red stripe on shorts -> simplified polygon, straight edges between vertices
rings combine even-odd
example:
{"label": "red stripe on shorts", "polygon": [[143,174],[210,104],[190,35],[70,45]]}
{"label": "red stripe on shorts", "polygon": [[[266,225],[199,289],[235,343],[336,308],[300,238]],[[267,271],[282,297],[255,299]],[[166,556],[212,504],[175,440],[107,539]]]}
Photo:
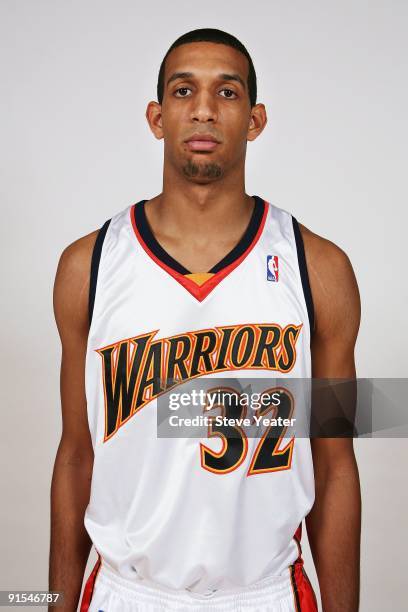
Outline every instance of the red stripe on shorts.
{"label": "red stripe on shorts", "polygon": [[84,589],[80,608],[80,612],[88,612],[92,598],[93,593],[96,579],[97,575],[101,566],[101,557],[98,552],[98,559],[85,585]]}
{"label": "red stripe on shorts", "polygon": [[292,585],[296,612],[318,612],[317,598],[312,586],[303,566],[303,560],[297,560],[290,568]]}

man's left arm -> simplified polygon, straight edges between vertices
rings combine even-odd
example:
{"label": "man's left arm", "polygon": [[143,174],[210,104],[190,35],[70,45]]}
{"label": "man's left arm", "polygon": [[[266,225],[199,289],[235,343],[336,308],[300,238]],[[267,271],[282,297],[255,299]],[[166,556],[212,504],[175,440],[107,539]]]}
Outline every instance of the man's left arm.
{"label": "man's left arm", "polygon": [[[311,550],[317,573],[324,612],[357,612],[359,608],[360,567],[361,496],[358,470],[354,453],[352,437],[316,437],[311,439],[315,480],[315,503],[305,521]],[[360,322],[360,298],[357,284],[351,264],[346,254],[334,244],[317,236],[302,227],[306,257],[315,312],[315,329],[312,339],[312,375],[314,379],[336,378],[355,379],[354,349]]]}

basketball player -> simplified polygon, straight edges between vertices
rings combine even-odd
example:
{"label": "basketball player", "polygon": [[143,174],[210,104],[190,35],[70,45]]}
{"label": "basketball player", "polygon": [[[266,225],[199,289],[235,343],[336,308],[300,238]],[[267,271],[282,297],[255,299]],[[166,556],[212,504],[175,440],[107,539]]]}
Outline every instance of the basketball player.
{"label": "basketball player", "polygon": [[[153,135],[165,141],[162,193],[139,200],[117,213],[99,229],[69,245],[62,254],[56,276],[54,298],[56,320],[62,343],[61,387],[63,431],[55,463],[51,494],[50,589],[64,591],[65,602],[55,609],[73,612],[80,603],[80,612],[218,611],[317,611],[317,600],[303,565],[301,538],[303,518],[317,572],[324,612],[356,612],[359,600],[360,486],[351,438],[293,438],[288,441],[242,436],[236,442],[209,426],[207,437],[157,437],[157,404],[165,390],[200,377],[240,376],[272,378],[355,378],[354,349],[360,318],[359,293],[350,261],[340,248],[305,228],[289,213],[259,196],[245,193],[245,162],[247,142],[256,140],[267,123],[265,106],[256,101],[256,76],[250,55],[235,37],[213,28],[188,32],[174,43],[163,60],[158,79],[158,101],[148,103],[146,117]],[[80,598],[83,575],[92,543],[99,557]]]}

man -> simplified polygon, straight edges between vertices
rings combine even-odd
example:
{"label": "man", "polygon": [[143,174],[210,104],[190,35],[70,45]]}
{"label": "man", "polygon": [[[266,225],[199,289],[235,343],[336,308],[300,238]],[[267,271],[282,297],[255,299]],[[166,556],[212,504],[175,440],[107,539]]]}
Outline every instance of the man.
{"label": "man", "polygon": [[235,37],[213,28],[187,32],[171,46],[160,67],[157,102],[148,103],[146,118],[155,137],[164,140],[163,192],[149,200],[142,200],[115,215],[100,229],[72,243],[62,254],[57,271],[54,295],[55,315],[62,343],[61,387],[63,430],[53,473],[50,589],[64,591],[65,601],[58,609],[75,611],[91,544],[97,549],[98,561],[84,588],[80,611],[102,612],[170,610],[317,610],[316,598],[303,566],[300,541],[303,518],[317,572],[324,612],[356,612],[359,599],[360,497],[358,473],[351,438],[280,439],[247,437],[243,431],[232,442],[222,429],[210,426],[201,443],[195,437],[157,437],[157,402],[166,391],[194,378],[240,374],[264,377],[355,378],[354,349],[360,318],[359,293],[350,261],[341,249],[302,226],[289,213],[245,191],[245,147],[262,133],[267,121],[264,104],[256,103],[256,75],[248,51]]}

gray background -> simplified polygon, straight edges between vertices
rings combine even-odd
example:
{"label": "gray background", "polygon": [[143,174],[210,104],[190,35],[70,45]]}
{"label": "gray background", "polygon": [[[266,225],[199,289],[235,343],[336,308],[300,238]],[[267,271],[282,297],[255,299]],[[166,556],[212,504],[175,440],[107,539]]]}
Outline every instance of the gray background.
{"label": "gray background", "polygon": [[[148,101],[154,99],[158,68],[165,51],[177,36],[196,27],[218,27],[237,35],[251,52],[258,76],[259,100],[265,103],[270,121],[260,139],[248,145],[246,189],[294,213],[303,224],[341,246],[350,255],[360,287],[363,313],[356,354],[359,377],[407,377],[405,310],[407,302],[406,211],[406,159],[408,91],[406,81],[408,7],[404,1],[258,1],[154,2],[117,1],[1,0],[1,198],[2,212],[1,235],[2,408],[1,479],[2,488],[1,521],[0,587],[4,589],[41,589],[47,587],[49,532],[49,488],[53,463],[60,435],[59,376],[60,347],[52,310],[52,288],[59,254],[71,241],[101,226],[105,220],[134,201],[155,196],[161,190],[162,144],[151,135],[144,116]],[[363,507],[361,611],[371,612],[406,609],[407,490],[406,485],[407,440],[368,439],[355,441],[362,485]],[[305,535],[303,541],[306,568],[317,591],[317,583]]]}

